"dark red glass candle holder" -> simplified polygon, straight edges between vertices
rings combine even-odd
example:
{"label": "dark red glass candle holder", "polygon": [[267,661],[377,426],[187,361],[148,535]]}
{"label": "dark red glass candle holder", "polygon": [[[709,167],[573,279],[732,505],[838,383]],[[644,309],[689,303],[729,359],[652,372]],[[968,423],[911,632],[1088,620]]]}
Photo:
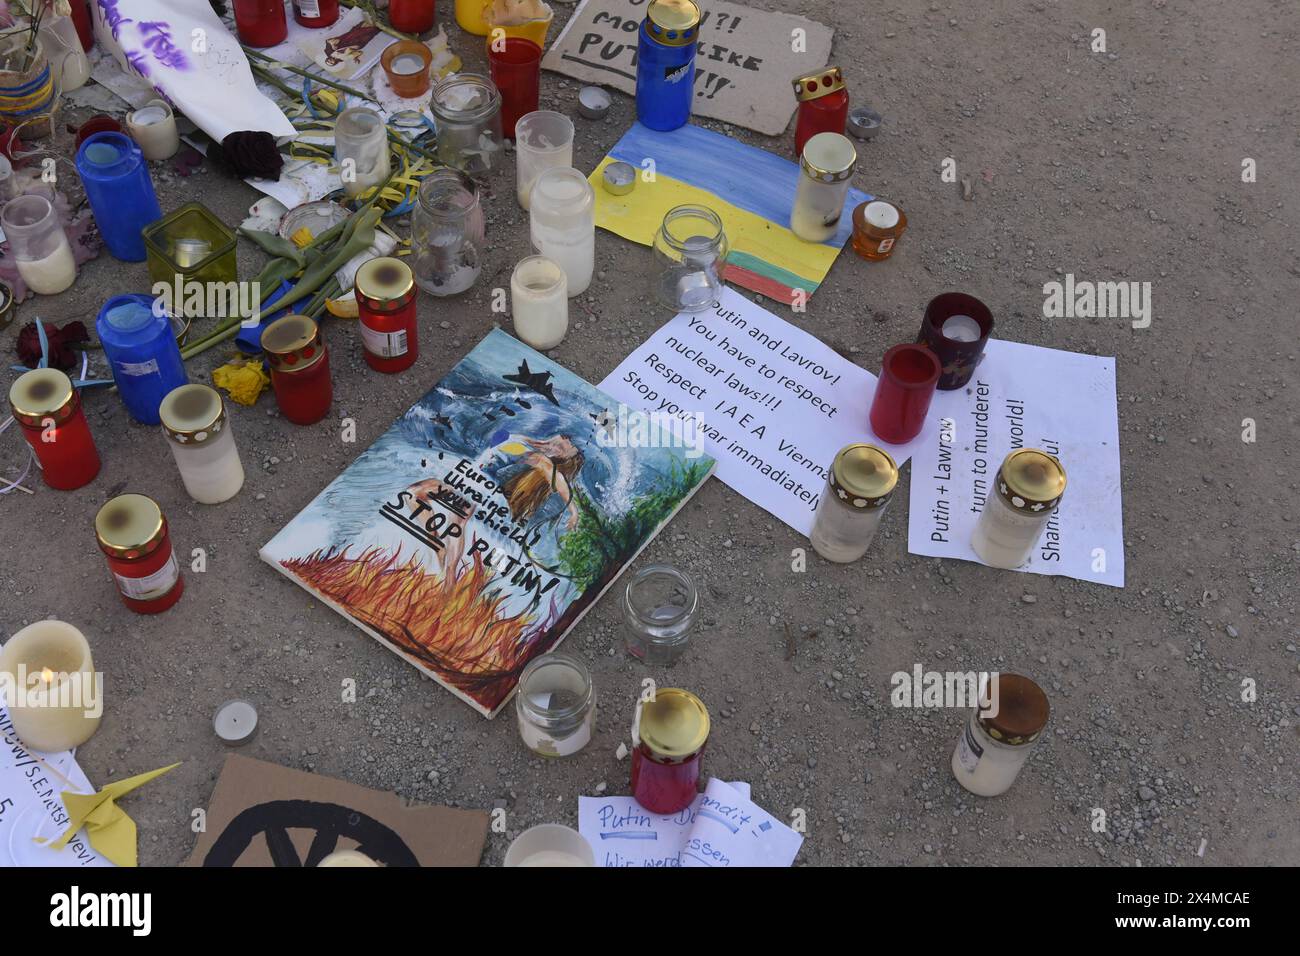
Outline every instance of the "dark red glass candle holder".
{"label": "dark red glass candle holder", "polygon": [[263,48],[274,46],[284,41],[287,36],[287,19],[283,0],[233,0],[233,12],[237,33],[241,42],[249,46]]}
{"label": "dark red glass candle holder", "polygon": [[406,33],[418,35],[433,29],[436,18],[436,0],[390,0],[388,9],[390,23],[394,29]]}
{"label": "dark red glass candle holder", "polygon": [[[937,357],[941,366],[941,374],[937,384],[938,390],[953,390],[966,386],[982,358],[985,347],[994,325],[991,310],[978,299],[965,293],[951,292],[935,296],[926,307],[917,342],[927,346]],[[952,338],[944,332],[947,320],[961,316],[967,317],[979,325],[978,339],[973,341]],[[970,323],[959,321],[960,325],[969,330]]]}
{"label": "dark red glass candle holder", "polygon": [[920,434],[942,370],[937,356],[924,345],[909,343],[894,346],[885,353],[869,416],[872,430],[878,438],[892,444],[904,444]]}
{"label": "dark red glass candle holder", "polygon": [[506,138],[514,139],[516,123],[523,115],[539,110],[539,95],[541,47],[529,39],[520,36],[488,41],[488,56],[491,79],[500,92],[502,100],[501,114],[503,134]]}

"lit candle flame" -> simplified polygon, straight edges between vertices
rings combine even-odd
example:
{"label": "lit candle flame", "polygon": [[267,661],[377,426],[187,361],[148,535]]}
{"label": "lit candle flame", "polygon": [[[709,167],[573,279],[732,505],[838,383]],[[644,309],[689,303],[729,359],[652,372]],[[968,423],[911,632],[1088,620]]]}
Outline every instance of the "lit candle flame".
{"label": "lit candle flame", "polygon": [[47,684],[53,683],[54,678],[54,673],[49,667],[42,667],[41,679]]}

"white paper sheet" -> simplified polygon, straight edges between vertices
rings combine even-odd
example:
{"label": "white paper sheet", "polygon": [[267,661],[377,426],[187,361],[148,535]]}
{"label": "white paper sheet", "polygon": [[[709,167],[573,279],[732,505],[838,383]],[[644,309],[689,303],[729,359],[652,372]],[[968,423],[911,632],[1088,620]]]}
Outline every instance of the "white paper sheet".
{"label": "white paper sheet", "polygon": [[803,840],[802,836],[755,804],[732,786],[712,778],[695,809],[695,818],[680,855],[681,867],[787,867],[793,864]]}
{"label": "white paper sheet", "polygon": [[913,458],[909,515],[909,549],[913,554],[980,561],[968,542],[1003,458],[1017,447],[1037,447],[1058,456],[1067,472],[1067,487],[1062,502],[1029,562],[1019,570],[1048,575],[1061,575],[1123,588],[1124,574],[1119,438],[1115,385],[1115,360],[991,339],[981,363],[966,388],[936,394],[921,446]]}
{"label": "white paper sheet", "polygon": [[718,459],[716,477],[796,530],[808,535],[833,457],[846,444],[867,441],[886,449],[900,466],[925,442],[925,433],[906,445],[890,445],[875,437],[867,419],[877,377],[844,358],[810,334],[726,288],[716,308],[695,314],[680,313],[629,355],[598,387],[630,407],[680,419],[692,417],[705,434],[707,453]]}
{"label": "white paper sheet", "polygon": [[68,789],[91,794],[94,789],[77,763],[71,751],[34,755],[25,749],[14,733],[6,707],[0,702],[0,866],[108,867],[114,865],[92,849],[83,831],[59,851],[35,842],[34,837],[51,840],[63,835],[68,819],[60,794]]}

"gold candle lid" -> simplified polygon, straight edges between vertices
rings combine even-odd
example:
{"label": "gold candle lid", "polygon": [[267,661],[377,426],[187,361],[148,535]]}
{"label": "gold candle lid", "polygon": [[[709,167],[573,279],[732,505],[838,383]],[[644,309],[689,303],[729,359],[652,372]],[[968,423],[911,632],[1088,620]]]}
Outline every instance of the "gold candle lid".
{"label": "gold candle lid", "polygon": [[226,425],[227,417],[221,396],[215,389],[203,384],[187,384],[172,390],[163,400],[159,408],[162,427],[168,438],[182,445],[201,445],[217,437]]}
{"label": "gold candle lid", "polygon": [[670,688],[658,690],[653,701],[642,704],[639,728],[639,738],[655,756],[671,762],[679,762],[692,756],[703,747],[709,735],[710,719],[706,707],[698,697],[683,689]]}
{"label": "gold candle lid", "polygon": [[1049,511],[1058,505],[1064,492],[1067,480],[1065,470],[1058,459],[1043,450],[1028,448],[1014,451],[1006,457],[999,471],[997,486],[1000,497],[1013,508],[1032,513]]}
{"label": "gold candle lid", "polygon": [[823,132],[810,137],[805,144],[801,157],[801,166],[807,174],[822,182],[843,182],[851,177],[856,163],[857,153],[852,141],[842,134],[831,132]]}
{"label": "gold candle lid", "polygon": [[795,78],[792,82],[797,101],[802,102],[813,100],[843,89],[845,85],[841,69],[837,66],[828,66],[823,70]]}
{"label": "gold candle lid", "polygon": [[[996,716],[979,718],[982,728],[994,739],[1005,744],[1016,746],[1032,743],[1039,737],[1048,720],[1050,708],[1046,694],[1033,680],[1018,674],[999,674],[989,679],[998,681],[996,696],[997,712]],[[989,688],[990,702],[993,688]]]}
{"label": "gold candle lid", "polygon": [[151,498],[139,494],[127,493],[109,500],[98,512],[95,519],[96,536],[101,549],[111,557],[126,559],[140,558],[155,551],[166,534],[167,524],[160,508]]}
{"label": "gold candle lid", "polygon": [[294,314],[285,316],[269,325],[263,332],[261,340],[262,349],[269,363],[274,370],[282,372],[296,372],[314,365],[326,352],[318,324],[309,317]]}
{"label": "gold candle lid", "polygon": [[392,257],[377,257],[366,262],[357,270],[354,286],[358,302],[370,308],[387,309],[404,306],[414,294],[415,287],[412,269],[402,260]]}
{"label": "gold candle lid", "polygon": [[651,0],[647,10],[647,30],[656,41],[667,46],[685,46],[695,41],[695,30],[701,19],[700,7],[692,0]]}
{"label": "gold candle lid", "polygon": [[78,395],[69,377],[63,372],[53,368],[38,368],[24,373],[15,380],[10,389],[9,399],[14,417],[21,423],[29,426],[42,427],[46,419],[53,419],[56,424],[62,423],[74,414],[78,406]]}
{"label": "gold candle lid", "polygon": [[856,443],[847,446],[838,453],[833,461],[830,478],[831,491],[839,502],[854,509],[867,510],[884,506],[891,498],[898,480],[898,466],[888,453],[876,446],[866,443]]}

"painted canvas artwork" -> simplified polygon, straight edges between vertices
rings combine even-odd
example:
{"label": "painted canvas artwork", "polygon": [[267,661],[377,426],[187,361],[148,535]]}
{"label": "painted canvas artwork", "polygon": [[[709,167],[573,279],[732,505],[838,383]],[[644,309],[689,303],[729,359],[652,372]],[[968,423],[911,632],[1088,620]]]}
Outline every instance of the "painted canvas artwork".
{"label": "painted canvas artwork", "polygon": [[509,699],[527,663],[553,648],[713,471],[714,460],[687,447],[621,447],[609,438],[608,423],[619,411],[615,400],[501,330],[494,330],[261,550],[260,557],[489,717]]}

